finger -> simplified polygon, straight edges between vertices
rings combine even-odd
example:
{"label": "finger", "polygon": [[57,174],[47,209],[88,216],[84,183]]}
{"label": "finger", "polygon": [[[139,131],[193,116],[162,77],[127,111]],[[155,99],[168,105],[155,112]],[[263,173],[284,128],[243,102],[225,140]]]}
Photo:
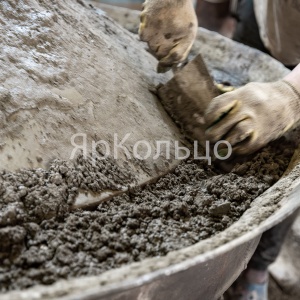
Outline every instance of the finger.
{"label": "finger", "polygon": [[143,11],[140,15],[140,22],[139,29],[138,33],[141,40],[142,41],[147,42],[147,35],[145,30],[146,26],[146,15]]}
{"label": "finger", "polygon": [[215,85],[220,92],[222,94],[230,92],[235,90],[235,88],[233,86],[221,84],[220,83],[216,83]]}
{"label": "finger", "polygon": [[163,39],[165,40],[160,41],[159,46],[156,50],[156,56],[158,60],[162,60],[163,58],[167,57],[174,47],[175,46],[174,42],[170,41]]}
{"label": "finger", "polygon": [[172,50],[173,46],[174,45],[170,42],[166,42],[161,36],[155,35],[157,36],[153,36],[148,43],[148,46],[151,52],[158,60],[167,55]]}
{"label": "finger", "polygon": [[231,111],[235,109],[236,111],[240,106],[240,102],[236,96],[237,96],[236,92],[234,91],[235,92],[230,92],[223,95],[217,97],[212,100],[210,104],[205,113],[205,121],[208,128],[212,126],[218,122],[227,114]]}
{"label": "finger", "polygon": [[[167,35],[157,35],[151,39],[148,43],[150,50],[151,48],[152,53],[154,53],[158,60],[162,60],[162,64],[164,65],[164,58],[168,56],[175,47],[181,42],[182,38],[178,38],[174,40],[166,38]],[[173,65],[174,63],[170,64]]]}
{"label": "finger", "polygon": [[245,155],[250,154],[256,151],[260,148],[261,148],[260,143],[257,143],[257,133],[254,128],[252,119],[248,119],[246,120],[241,122],[236,125],[228,134],[225,138],[230,144],[232,146],[234,154]]}
{"label": "finger", "polygon": [[234,147],[233,148],[233,152],[238,155],[248,155],[253,153],[259,150],[262,146],[257,145],[257,144],[252,141],[251,137],[249,137],[249,138],[239,144],[238,144]]}
{"label": "finger", "polygon": [[226,135],[225,139],[234,147],[248,139],[254,136],[254,131],[253,122],[252,120],[248,118],[249,119],[244,120],[239,123]]}
{"label": "finger", "polygon": [[193,44],[193,40],[192,42],[191,39],[186,39],[188,40],[183,40],[179,41],[173,45],[173,47],[170,51],[168,55],[163,58],[159,61],[160,65],[165,66],[172,66],[173,64],[177,64],[185,61],[190,51]]}
{"label": "finger", "polygon": [[241,122],[242,122],[248,119],[248,116],[244,114],[240,114],[237,109],[232,109],[232,110],[218,122],[217,123],[206,130],[206,137],[212,142],[216,142],[220,140],[227,139],[226,137],[229,135],[231,130]]}

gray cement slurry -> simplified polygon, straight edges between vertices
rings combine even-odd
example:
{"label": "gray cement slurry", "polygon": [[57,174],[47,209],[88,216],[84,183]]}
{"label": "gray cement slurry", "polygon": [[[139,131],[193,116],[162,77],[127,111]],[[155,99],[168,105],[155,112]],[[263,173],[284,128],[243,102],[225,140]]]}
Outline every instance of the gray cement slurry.
{"label": "gray cement slurry", "polygon": [[[93,211],[71,210],[74,199],[80,190],[97,192],[103,189],[117,189],[133,181],[125,169],[115,167],[110,160],[104,161],[93,169],[90,161],[79,158],[73,163],[55,160],[47,171],[40,169],[15,172],[1,171],[0,176],[0,196],[3,200],[0,204],[0,259],[1,263],[0,288],[2,292],[17,289],[22,289],[39,284],[51,284],[59,279],[101,274],[106,271],[151,257],[163,256],[171,251],[185,248],[224,230],[239,219],[255,198],[261,194],[280,178],[287,167],[293,152],[293,147],[282,139],[268,146],[245,163],[237,163],[231,172],[226,173],[213,166],[208,166],[204,161],[188,160],[183,162],[172,172],[162,177],[155,183],[147,185],[143,188],[131,188],[128,193],[101,204]],[[102,181],[103,174],[111,174],[111,182]]]}

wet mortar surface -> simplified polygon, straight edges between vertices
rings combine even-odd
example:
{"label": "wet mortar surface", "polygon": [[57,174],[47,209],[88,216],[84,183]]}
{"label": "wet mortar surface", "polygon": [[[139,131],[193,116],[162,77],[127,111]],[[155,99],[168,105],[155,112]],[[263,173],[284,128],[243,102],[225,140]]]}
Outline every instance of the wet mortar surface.
{"label": "wet mortar surface", "polygon": [[48,170],[22,170],[14,173],[5,171],[0,172],[0,196],[2,200],[0,204],[0,292],[18,289],[22,289],[39,284],[51,284],[60,279],[99,274],[111,269],[152,257],[165,255],[169,252],[187,247],[222,231],[238,220],[250,205],[252,201],[277,181],[286,169],[293,154],[293,146],[282,139],[269,145],[246,162],[236,164],[230,173],[226,173],[213,166],[208,166],[205,161],[189,160],[182,162],[174,171],[143,188],[135,188],[126,193],[100,205],[94,211],[71,211],[71,207],[79,190],[98,192],[105,187],[115,190],[134,181],[124,168],[116,167],[111,160],[98,162],[95,166],[80,157],[73,163],[58,160],[54,161]]}

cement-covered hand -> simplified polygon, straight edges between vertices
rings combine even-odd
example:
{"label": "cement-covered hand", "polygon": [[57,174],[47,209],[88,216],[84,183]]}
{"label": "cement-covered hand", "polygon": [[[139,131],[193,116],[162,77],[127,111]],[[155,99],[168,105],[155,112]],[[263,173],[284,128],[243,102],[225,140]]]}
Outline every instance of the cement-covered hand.
{"label": "cement-covered hand", "polygon": [[170,67],[175,64],[185,61],[196,37],[198,25],[197,17],[193,5],[192,0],[146,0],[144,4],[144,8],[141,14],[141,21],[139,31],[139,33],[141,40],[147,42],[152,54],[156,56],[161,67]]}
{"label": "cement-covered hand", "polygon": [[300,94],[296,87],[291,83],[284,80],[272,83],[251,83],[232,92],[220,96],[213,99],[206,112],[205,120],[208,128],[206,132],[208,140],[214,143],[220,140],[226,140],[232,145],[234,154],[248,154],[254,152],[273,140],[279,137],[296,124],[300,119]]}

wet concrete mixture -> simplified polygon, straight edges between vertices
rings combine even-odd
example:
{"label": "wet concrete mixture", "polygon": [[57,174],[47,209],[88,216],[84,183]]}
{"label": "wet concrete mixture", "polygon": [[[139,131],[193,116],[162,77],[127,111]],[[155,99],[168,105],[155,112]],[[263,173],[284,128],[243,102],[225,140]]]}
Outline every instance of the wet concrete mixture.
{"label": "wet concrete mixture", "polygon": [[[293,154],[294,145],[282,139],[271,144],[245,162],[236,164],[231,171],[226,173],[216,166],[208,166],[204,160],[188,160],[180,163],[174,159],[168,160],[162,155],[156,162],[106,158],[94,164],[80,155],[74,160],[68,160],[72,147],[69,139],[74,133],[86,132],[89,138],[107,140],[111,146],[116,131],[121,137],[130,131],[132,138],[127,143],[129,151],[137,141],[145,139],[152,143],[159,140],[170,141],[183,140],[179,130],[166,113],[155,96],[148,91],[149,87],[168,80],[170,75],[157,75],[155,69],[156,61],[144,48],[137,38],[98,11],[81,1],[7,0],[0,3],[0,22],[4,29],[0,33],[1,52],[0,89],[0,228],[0,292],[23,289],[39,284],[51,284],[60,279],[102,274],[106,271],[151,257],[164,256],[169,252],[187,247],[221,232],[237,221],[249,207],[252,201],[277,181],[286,169]],[[121,195],[101,204],[93,210],[75,210],[73,206],[77,196],[82,193],[97,195],[104,191],[122,191]],[[158,180],[143,187],[132,188],[154,179]],[[129,192],[123,191],[130,186]]]}
{"label": "wet concrete mixture", "polygon": [[13,173],[5,171],[0,172],[0,194],[1,200],[0,227],[0,259],[1,263],[0,274],[0,290],[4,292],[9,290],[22,289],[38,284],[51,284],[59,279],[100,274],[108,270],[153,256],[165,256],[168,252],[192,245],[223,230],[239,219],[254,199],[262,193],[278,180],[288,166],[293,151],[282,139],[270,145],[247,162],[236,164],[231,173],[225,174],[199,160],[188,160],[179,165],[173,172],[162,177],[158,181],[143,188],[132,189],[127,193],[102,204],[94,211],[79,211],[70,212],[74,197],[80,189],[92,191],[101,190],[101,185],[108,186],[106,182],[101,182],[100,174],[109,172],[117,183],[129,182],[126,172],[120,168],[113,171],[109,161],[94,167],[80,156],[74,164],[56,160],[47,171],[41,169],[33,170],[25,170]]}

